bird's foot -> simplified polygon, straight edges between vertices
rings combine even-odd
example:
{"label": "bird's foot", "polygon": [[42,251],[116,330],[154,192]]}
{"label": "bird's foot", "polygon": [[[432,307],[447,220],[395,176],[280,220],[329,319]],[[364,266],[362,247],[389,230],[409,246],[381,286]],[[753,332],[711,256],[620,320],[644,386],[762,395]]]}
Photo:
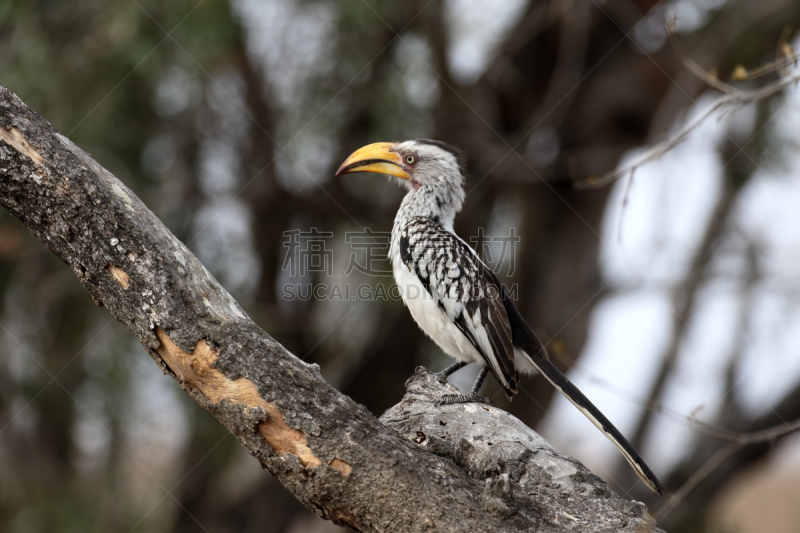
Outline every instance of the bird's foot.
{"label": "bird's foot", "polygon": [[492,404],[491,398],[483,397],[476,393],[470,393],[468,394],[451,394],[442,396],[435,404],[436,407],[447,405],[476,402],[474,403]]}

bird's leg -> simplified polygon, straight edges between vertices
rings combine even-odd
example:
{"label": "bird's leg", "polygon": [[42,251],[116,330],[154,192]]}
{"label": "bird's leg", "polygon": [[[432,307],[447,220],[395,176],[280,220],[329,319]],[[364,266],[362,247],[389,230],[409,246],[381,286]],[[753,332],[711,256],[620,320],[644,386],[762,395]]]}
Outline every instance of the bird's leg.
{"label": "bird's leg", "polygon": [[467,362],[458,361],[439,372],[435,373],[436,376],[442,379],[447,379],[451,375],[468,364]]}
{"label": "bird's leg", "polygon": [[[467,394],[443,395],[435,404],[437,407],[451,404],[477,402],[480,403],[492,403],[489,398],[482,397],[478,394],[489,370],[489,366],[482,366],[471,391]],[[447,370],[458,364],[457,362],[456,365],[452,365]]]}
{"label": "bird's leg", "polygon": [[[439,372],[432,374],[436,377],[443,382],[446,382],[446,379],[455,372],[460,369],[469,364],[465,362],[456,362],[443,370]],[[430,373],[424,366],[416,366],[414,375],[421,373]],[[414,376],[412,376],[407,379],[404,386],[408,389],[409,383]]]}

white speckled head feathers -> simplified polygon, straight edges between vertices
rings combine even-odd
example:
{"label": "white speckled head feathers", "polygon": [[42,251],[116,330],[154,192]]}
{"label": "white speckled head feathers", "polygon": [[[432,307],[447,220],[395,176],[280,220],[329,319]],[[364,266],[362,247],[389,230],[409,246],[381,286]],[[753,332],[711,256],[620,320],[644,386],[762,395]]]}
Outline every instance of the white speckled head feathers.
{"label": "white speckled head feathers", "polygon": [[460,151],[440,141],[422,140],[414,140],[395,144],[393,150],[400,155],[401,160],[407,165],[406,169],[411,178],[410,180],[399,180],[411,190],[401,205],[400,211],[408,216],[423,216],[433,219],[450,231],[456,214],[461,210],[465,197],[465,158]]}

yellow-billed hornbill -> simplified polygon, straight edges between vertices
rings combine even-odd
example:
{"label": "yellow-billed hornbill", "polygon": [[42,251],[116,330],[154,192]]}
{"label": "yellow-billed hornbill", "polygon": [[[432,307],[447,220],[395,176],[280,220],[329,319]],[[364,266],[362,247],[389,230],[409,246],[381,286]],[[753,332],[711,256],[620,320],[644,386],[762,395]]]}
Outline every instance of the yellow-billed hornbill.
{"label": "yellow-billed hornbill", "polygon": [[483,365],[470,394],[446,395],[436,405],[486,400],[477,394],[490,368],[510,399],[517,391],[518,372],[532,374],[539,371],[615,444],[642,480],[654,491],[664,495],[664,489],[656,477],[627,440],[578,388],[574,385],[550,362],[546,349],[518,311],[497,277],[482,261],[475,251],[454,233],[453,222],[464,201],[465,160],[460,151],[440,141],[416,140],[396,143],[374,143],[357,150],[339,168],[336,175],[357,172],[375,172],[393,176],[409,190],[402,202],[394,222],[389,253],[396,282],[406,305],[420,327],[437,345],[458,362],[439,373],[444,378],[471,362]]}

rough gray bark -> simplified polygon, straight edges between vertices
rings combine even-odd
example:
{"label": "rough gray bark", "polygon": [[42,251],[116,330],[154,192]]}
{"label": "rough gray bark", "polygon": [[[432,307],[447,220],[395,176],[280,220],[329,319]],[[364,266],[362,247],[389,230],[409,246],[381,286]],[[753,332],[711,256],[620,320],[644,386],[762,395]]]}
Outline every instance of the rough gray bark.
{"label": "rough gray bark", "polygon": [[645,504],[625,500],[613,493],[604,482],[578,461],[557,452],[540,436],[510,414],[494,407],[479,403],[431,407],[442,395],[455,393],[453,386],[441,383],[435,375],[419,367],[416,374],[408,380],[406,394],[401,402],[383,414],[379,420],[421,448],[453,461],[473,479],[483,481],[483,504],[485,511],[500,521],[519,515],[538,527],[524,526],[540,531],[651,531],[657,528],[649,521]]}
{"label": "rough gray bark", "polygon": [[68,264],[93,298],[132,332],[160,367],[239,439],[243,446],[305,505],[322,517],[361,531],[649,531],[655,528],[642,504],[621,499],[577,461],[555,453],[541,438],[510,415],[490,407],[463,405],[434,409],[432,401],[448,388],[423,372],[410,381],[409,394],[379,422],[366,409],[324,383],[316,366],[303,363],[256,325],[198,261],[130,190],[5,88],[0,85],[0,202],[55,254]]}

